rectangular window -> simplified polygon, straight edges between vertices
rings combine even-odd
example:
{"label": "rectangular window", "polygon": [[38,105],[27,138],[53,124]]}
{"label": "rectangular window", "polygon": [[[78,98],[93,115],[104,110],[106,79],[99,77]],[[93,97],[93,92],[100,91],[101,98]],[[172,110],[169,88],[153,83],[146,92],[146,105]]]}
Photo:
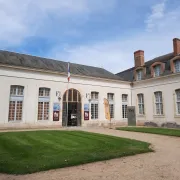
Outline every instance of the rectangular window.
{"label": "rectangular window", "polygon": [[114,118],[114,93],[108,93],[107,96],[108,102],[109,100],[110,113],[110,117],[113,118]]}
{"label": "rectangular window", "polygon": [[180,72],[180,60],[176,60],[174,63],[175,69],[176,74],[177,73]]}
{"label": "rectangular window", "polygon": [[93,104],[92,102],[91,107],[91,119],[98,119],[98,104],[93,103],[95,104]]}
{"label": "rectangular window", "polygon": [[163,107],[162,96],[162,92],[157,92],[153,93],[155,94],[155,107],[156,115],[163,115]]}
{"label": "rectangular window", "polygon": [[127,118],[127,111],[128,99],[128,95],[127,94],[123,94],[122,97],[122,118]]}
{"label": "rectangular window", "polygon": [[143,115],[144,113],[144,96],[145,95],[141,94],[136,95],[138,96],[138,104],[139,114]]}
{"label": "rectangular window", "polygon": [[9,110],[9,115],[8,120],[11,121],[18,121],[22,120],[23,103],[24,95],[24,88],[25,87],[21,86],[12,85],[10,89],[10,93]]}
{"label": "rectangular window", "polygon": [[138,82],[140,80],[142,80],[143,71],[141,70],[137,70],[137,78]]}
{"label": "rectangular window", "polygon": [[160,76],[161,68],[161,66],[160,65],[156,65],[154,68],[154,77],[156,77]]}
{"label": "rectangular window", "polygon": [[50,96],[50,89],[48,88],[39,88],[39,93],[38,108],[38,120],[48,120],[49,118],[49,112]]}
{"label": "rectangular window", "polygon": [[177,114],[180,115],[180,89],[179,89],[177,90],[176,91],[176,102],[177,110]]}
{"label": "rectangular window", "polygon": [[98,108],[99,104],[99,93],[97,92],[91,92],[91,119],[98,119],[98,118],[99,106]]}

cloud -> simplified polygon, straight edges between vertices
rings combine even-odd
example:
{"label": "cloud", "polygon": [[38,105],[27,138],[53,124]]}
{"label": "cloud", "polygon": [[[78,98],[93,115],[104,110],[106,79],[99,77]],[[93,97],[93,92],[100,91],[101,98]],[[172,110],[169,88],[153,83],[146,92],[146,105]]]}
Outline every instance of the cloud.
{"label": "cloud", "polygon": [[[50,36],[47,32],[49,33],[48,29],[49,30],[51,26],[55,25],[54,30],[58,27],[59,33],[67,33],[65,28],[63,32],[63,28],[70,22],[82,23],[87,20],[92,13],[104,13],[108,11],[114,7],[115,0],[110,1],[106,0],[102,7],[103,0],[95,1],[97,0],[50,0],[52,1],[46,0],[15,0],[17,1],[11,0],[0,0],[0,42],[1,46],[5,47],[14,46],[20,45],[26,38],[33,36]],[[71,35],[78,34],[75,29],[71,29],[67,34],[73,34]],[[52,31],[51,35],[53,35]]]}
{"label": "cloud", "polygon": [[[173,51],[173,46],[172,39],[176,37],[180,37],[180,26],[179,22],[180,16],[180,6],[173,10],[165,9],[165,1],[160,4],[156,4],[152,7],[152,11],[147,18],[147,23],[145,29],[137,33],[125,38],[119,36],[113,39],[107,39],[103,41],[95,42],[88,44],[83,44],[75,46],[68,46],[62,51],[62,46],[60,47],[57,46],[53,48],[51,52],[49,52],[48,56],[58,59],[62,59],[67,61],[90,65],[95,66],[102,67],[112,72],[116,73],[134,66],[134,59],[133,55],[134,51],[141,49],[145,51],[145,59],[146,61],[158,56],[169,53]],[[151,31],[147,31],[147,29],[151,29]]]}

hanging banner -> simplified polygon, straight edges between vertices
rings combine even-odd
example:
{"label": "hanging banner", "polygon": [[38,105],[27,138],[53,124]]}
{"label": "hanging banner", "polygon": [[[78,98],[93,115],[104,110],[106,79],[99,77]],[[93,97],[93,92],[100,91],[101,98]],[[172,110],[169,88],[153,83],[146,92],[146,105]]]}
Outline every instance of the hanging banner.
{"label": "hanging banner", "polygon": [[89,104],[84,104],[84,120],[89,120]]}
{"label": "hanging banner", "polygon": [[59,116],[60,108],[60,104],[58,103],[54,103],[53,106],[53,121],[59,121]]}
{"label": "hanging banner", "polygon": [[105,113],[105,117],[107,120],[111,120],[110,116],[110,112],[109,103],[107,99],[105,97],[104,99],[104,103]]}

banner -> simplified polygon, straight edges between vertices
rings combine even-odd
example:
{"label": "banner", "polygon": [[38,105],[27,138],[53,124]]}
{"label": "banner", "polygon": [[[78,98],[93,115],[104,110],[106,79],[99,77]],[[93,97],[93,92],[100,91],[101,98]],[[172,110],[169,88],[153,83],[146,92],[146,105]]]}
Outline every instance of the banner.
{"label": "banner", "polygon": [[89,120],[89,104],[84,104],[84,120]]}
{"label": "banner", "polygon": [[60,108],[60,104],[58,103],[54,103],[53,106],[53,121],[59,121],[59,116]]}
{"label": "banner", "polygon": [[110,115],[110,109],[108,100],[105,98],[104,99],[104,103],[105,113],[105,117],[107,120],[111,120]]}

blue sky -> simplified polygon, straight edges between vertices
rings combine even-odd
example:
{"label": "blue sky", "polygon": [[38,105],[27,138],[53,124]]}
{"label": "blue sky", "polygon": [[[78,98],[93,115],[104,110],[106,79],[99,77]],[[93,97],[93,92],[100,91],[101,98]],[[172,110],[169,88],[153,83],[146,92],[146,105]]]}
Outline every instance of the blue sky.
{"label": "blue sky", "polygon": [[145,51],[145,61],[149,60],[154,57],[171,52],[173,47],[172,40],[174,37],[180,38],[180,0],[121,0],[35,0],[0,0],[0,49],[24,53],[66,61],[95,66],[102,67],[114,73],[124,70],[133,66],[134,62],[133,55],[134,51],[141,49]]}

